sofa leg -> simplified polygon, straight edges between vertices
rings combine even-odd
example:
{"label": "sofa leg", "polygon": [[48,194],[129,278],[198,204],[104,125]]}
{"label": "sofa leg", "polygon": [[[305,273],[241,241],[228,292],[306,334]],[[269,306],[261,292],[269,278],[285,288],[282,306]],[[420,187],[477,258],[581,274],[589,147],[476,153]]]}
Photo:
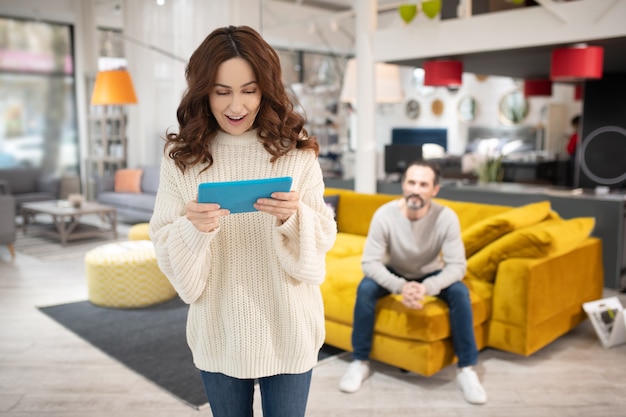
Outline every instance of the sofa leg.
{"label": "sofa leg", "polygon": [[15,258],[15,248],[13,244],[14,243],[8,243],[7,246],[11,255],[11,260],[14,260]]}

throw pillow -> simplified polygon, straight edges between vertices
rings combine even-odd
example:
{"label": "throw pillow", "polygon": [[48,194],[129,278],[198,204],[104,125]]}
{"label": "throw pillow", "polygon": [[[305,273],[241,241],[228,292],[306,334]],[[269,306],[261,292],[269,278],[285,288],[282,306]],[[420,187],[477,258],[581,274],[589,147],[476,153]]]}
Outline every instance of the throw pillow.
{"label": "throw pillow", "polygon": [[141,183],[142,169],[120,169],[115,172],[114,183],[114,192],[131,193],[141,193]]}
{"label": "throw pillow", "polygon": [[514,230],[536,224],[547,218],[551,212],[549,200],[521,206],[487,218],[472,225],[462,232],[461,236],[465,246],[466,253],[466,257],[470,257],[488,244],[494,241],[504,235]]}
{"label": "throw pillow", "polygon": [[490,243],[467,260],[467,274],[469,278],[479,279],[489,282],[493,282],[496,276],[499,263],[509,258],[540,258],[553,253],[564,252],[572,249],[590,235],[595,223],[595,219],[590,217],[583,217],[567,220],[557,219],[547,220],[534,225],[522,228],[512,232]]}
{"label": "throw pillow", "polygon": [[337,211],[339,200],[339,195],[326,195],[325,197],[324,195],[324,200],[328,208],[332,211],[333,215],[333,217],[336,221],[337,217]]}

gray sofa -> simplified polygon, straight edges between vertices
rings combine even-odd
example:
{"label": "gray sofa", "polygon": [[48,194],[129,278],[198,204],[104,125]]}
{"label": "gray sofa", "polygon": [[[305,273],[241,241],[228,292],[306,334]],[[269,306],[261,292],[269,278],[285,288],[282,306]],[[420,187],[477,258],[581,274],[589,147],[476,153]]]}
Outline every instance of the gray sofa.
{"label": "gray sofa", "polygon": [[12,259],[15,257],[15,251],[13,243],[15,242],[16,238],[15,207],[15,198],[11,195],[7,193],[7,186],[0,184],[0,245],[7,245]]}
{"label": "gray sofa", "polygon": [[42,174],[41,168],[22,167],[20,168],[8,168],[0,169],[0,186],[6,190],[5,193],[14,196],[17,213],[22,203],[50,200],[55,200],[60,198],[60,190],[61,178]]}
{"label": "gray sofa", "polygon": [[130,224],[145,222],[149,221],[153,213],[159,181],[160,168],[153,166],[141,166],[142,171],[141,182],[141,193],[127,193],[115,192],[114,175],[95,178],[96,186],[96,198],[99,203],[115,207],[117,211],[118,219]]}

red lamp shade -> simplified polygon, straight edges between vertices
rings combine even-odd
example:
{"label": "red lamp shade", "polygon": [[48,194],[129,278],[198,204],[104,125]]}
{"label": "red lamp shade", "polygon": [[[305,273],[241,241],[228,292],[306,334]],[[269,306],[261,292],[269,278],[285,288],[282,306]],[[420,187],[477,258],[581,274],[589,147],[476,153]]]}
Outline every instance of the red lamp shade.
{"label": "red lamp shade", "polygon": [[444,86],[449,87],[460,86],[462,82],[463,63],[461,61],[451,60],[435,60],[424,62],[424,86]]}
{"label": "red lamp shade", "polygon": [[552,96],[552,81],[545,79],[530,79],[524,81],[524,97],[539,96]]}
{"label": "red lamp shade", "polygon": [[576,46],[556,49],[552,50],[551,65],[551,80],[556,81],[576,81],[588,79],[602,79],[604,51],[602,47],[596,46]]}

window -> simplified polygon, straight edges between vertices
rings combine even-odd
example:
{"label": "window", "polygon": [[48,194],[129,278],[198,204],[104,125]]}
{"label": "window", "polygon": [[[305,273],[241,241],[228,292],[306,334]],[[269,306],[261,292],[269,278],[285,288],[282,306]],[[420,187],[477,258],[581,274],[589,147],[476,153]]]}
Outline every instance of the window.
{"label": "window", "polygon": [[79,174],[79,158],[76,113],[75,83],[71,26],[60,24],[0,17],[0,167],[32,166],[41,168],[46,174]]}

